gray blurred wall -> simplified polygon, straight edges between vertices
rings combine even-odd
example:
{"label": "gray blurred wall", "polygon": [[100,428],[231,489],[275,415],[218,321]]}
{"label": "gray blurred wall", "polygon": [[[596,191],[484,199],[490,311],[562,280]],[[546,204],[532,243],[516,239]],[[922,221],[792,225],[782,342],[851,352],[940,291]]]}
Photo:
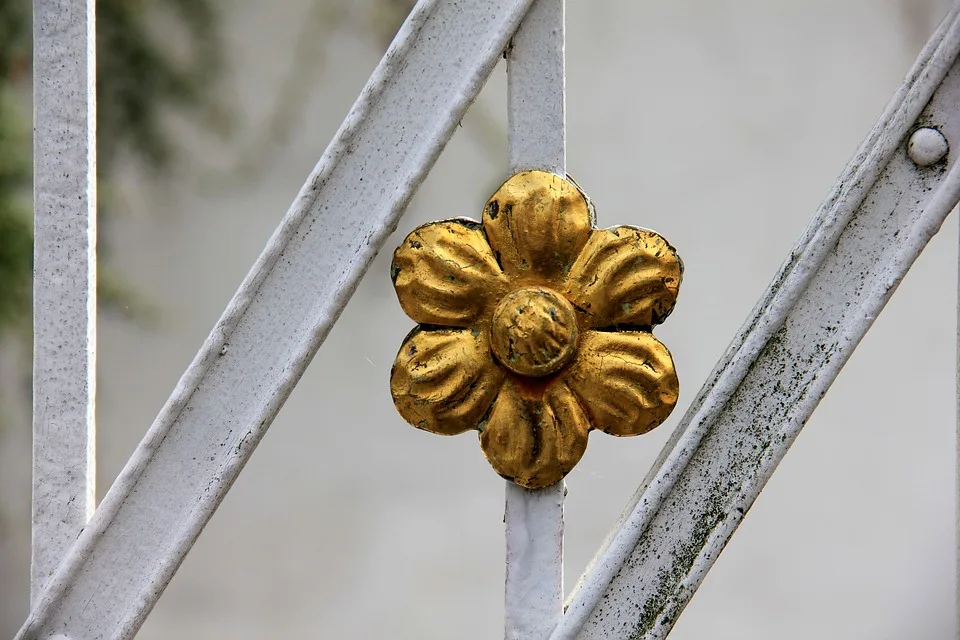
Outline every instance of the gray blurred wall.
{"label": "gray blurred wall", "polygon": [[[571,0],[568,4],[568,168],[596,203],[601,225],[636,224],[659,230],[679,249],[687,268],[679,306],[658,334],[675,355],[682,386],[681,404],[667,424],[648,436],[623,440],[595,434],[580,466],[568,478],[566,579],[571,587],[733,335],[895,89],[947,5],[942,0],[795,0],[631,2]],[[474,437],[441,438],[411,429],[394,413],[387,386],[389,366],[411,322],[401,314],[390,285],[386,250],[376,262],[300,384],[144,627],[139,638],[456,638],[466,640],[502,637],[503,484],[487,467]],[[955,636],[954,488],[957,225],[954,216],[930,245],[832,389],[674,629],[676,639],[945,638]],[[131,171],[118,184],[128,215],[111,223],[107,240],[116,265],[160,310],[158,326],[148,329],[106,316],[99,327],[99,492],[101,496],[142,436],[320,155],[378,60],[380,42],[358,28],[371,7],[350,3],[347,24],[317,36],[323,55],[301,87],[306,103],[292,135],[270,151],[249,144],[268,119],[311,0],[277,3],[235,0],[225,15],[233,77],[225,96],[240,114],[237,138],[221,144],[178,124],[187,152],[179,170],[166,182]],[[505,77],[501,66],[421,188],[389,247],[422,221],[455,215],[478,216],[485,198],[505,175]],[[0,637],[11,637],[26,612],[29,548],[29,422],[16,358],[3,360],[2,406],[10,408],[0,444]],[[260,170],[237,177],[234,162],[252,155],[266,159]]]}

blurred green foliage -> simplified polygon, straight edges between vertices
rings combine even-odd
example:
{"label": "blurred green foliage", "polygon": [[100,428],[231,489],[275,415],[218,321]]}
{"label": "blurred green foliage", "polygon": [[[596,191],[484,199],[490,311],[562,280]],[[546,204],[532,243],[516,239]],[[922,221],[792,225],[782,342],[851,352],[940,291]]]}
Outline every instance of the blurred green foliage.
{"label": "blurred green foliage", "polygon": [[[98,170],[101,183],[109,184],[111,171],[120,162],[135,161],[155,170],[162,170],[176,155],[167,129],[170,111],[179,111],[211,127],[223,129],[225,121],[213,89],[222,64],[217,10],[213,0],[97,0],[97,66]],[[0,0],[0,333],[29,324],[32,263],[31,122],[29,108],[32,0]],[[106,263],[101,267],[101,303],[117,303],[130,293]],[[101,188],[100,219],[110,214],[110,204],[103,197],[110,190]]]}
{"label": "blurred green foliage", "polygon": [[17,324],[29,314],[32,262],[32,241],[28,187],[31,179],[29,136],[32,127],[18,105],[15,85],[25,76],[30,44],[29,3],[16,0],[4,0],[0,5],[0,331]]}

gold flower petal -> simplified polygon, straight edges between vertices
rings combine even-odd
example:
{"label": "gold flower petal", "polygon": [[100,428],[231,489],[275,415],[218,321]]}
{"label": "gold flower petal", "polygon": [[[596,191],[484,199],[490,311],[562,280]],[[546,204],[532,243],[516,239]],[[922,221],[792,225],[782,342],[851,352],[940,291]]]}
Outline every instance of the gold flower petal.
{"label": "gold flower petal", "polygon": [[578,463],[586,449],[589,421],[576,396],[561,382],[554,383],[539,397],[533,399],[525,397],[514,381],[508,377],[494,403],[489,418],[481,428],[480,441],[483,453],[495,471],[503,477],[521,486],[532,489],[547,487],[559,481]]}
{"label": "gold flower petal", "polygon": [[504,371],[494,363],[491,356],[486,332],[456,329],[427,331],[419,328],[409,334],[403,343],[391,371],[391,391],[396,408],[403,418],[415,427],[443,435],[455,435],[471,429],[475,429],[497,395],[505,375]]}
{"label": "gold flower petal", "polygon": [[683,267],[675,249],[661,236],[653,231],[626,226],[595,230],[571,269],[564,292],[580,309],[586,312],[589,325],[598,328],[623,325],[653,326],[663,321],[673,309],[681,282]]}
{"label": "gold flower petal", "polygon": [[479,223],[464,219],[455,219],[425,224],[411,232],[394,253],[391,274],[401,307],[413,320],[425,324],[464,327],[471,326],[487,309],[490,301],[498,298],[506,281]]}
{"label": "gold flower petal", "polygon": [[515,175],[508,179],[489,200],[484,210],[483,225],[492,247],[505,273],[515,277],[532,276],[549,281],[559,281],[567,272],[588,239],[591,228],[591,215],[585,198],[573,184],[557,175],[540,171],[527,171]]}
{"label": "gold flower petal", "polygon": [[615,436],[630,436],[645,433],[662,423],[670,414],[678,399],[679,385],[672,358],[667,348],[649,332],[611,332],[587,331],[582,334],[578,357],[563,376],[564,381],[582,401],[593,427]]}

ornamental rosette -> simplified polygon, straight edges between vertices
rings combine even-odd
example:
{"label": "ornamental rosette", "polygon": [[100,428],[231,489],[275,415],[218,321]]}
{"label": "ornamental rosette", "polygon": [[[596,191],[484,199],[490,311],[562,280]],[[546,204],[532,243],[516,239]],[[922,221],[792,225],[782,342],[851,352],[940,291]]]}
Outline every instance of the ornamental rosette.
{"label": "ornamental rosette", "polygon": [[412,426],[444,436],[477,429],[483,453],[497,474],[526,488],[542,488],[560,481],[582,458],[591,428],[618,436],[640,435],[663,423],[677,402],[679,387],[671,354],[650,332],[673,310],[682,277],[683,265],[674,248],[656,232],[627,226],[596,230],[589,201],[576,185],[555,174],[532,170],[511,176],[488,201],[481,222],[455,218],[426,224],[412,231],[395,251],[390,273],[402,308],[419,325],[404,340],[391,372],[391,391],[397,411]]}

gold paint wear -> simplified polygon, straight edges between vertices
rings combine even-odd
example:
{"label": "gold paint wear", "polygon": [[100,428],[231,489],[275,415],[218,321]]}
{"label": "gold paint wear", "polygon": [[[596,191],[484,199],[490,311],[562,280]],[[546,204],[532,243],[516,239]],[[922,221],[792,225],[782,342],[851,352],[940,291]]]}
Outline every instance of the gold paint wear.
{"label": "gold paint wear", "polygon": [[677,402],[679,388],[671,354],[650,332],[673,310],[682,276],[682,263],[673,247],[657,233],[634,227],[594,228],[592,210],[580,188],[560,176],[537,170],[512,175],[487,202],[481,222],[457,218],[426,224],[412,231],[394,253],[391,273],[401,307],[418,325],[404,341],[391,372],[391,393],[400,415],[415,427],[446,436],[478,429],[483,453],[498,474],[526,488],[542,488],[560,481],[582,458],[591,428],[621,437],[642,434],[663,423]]}

